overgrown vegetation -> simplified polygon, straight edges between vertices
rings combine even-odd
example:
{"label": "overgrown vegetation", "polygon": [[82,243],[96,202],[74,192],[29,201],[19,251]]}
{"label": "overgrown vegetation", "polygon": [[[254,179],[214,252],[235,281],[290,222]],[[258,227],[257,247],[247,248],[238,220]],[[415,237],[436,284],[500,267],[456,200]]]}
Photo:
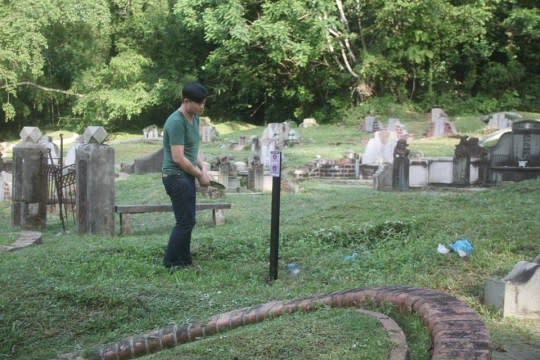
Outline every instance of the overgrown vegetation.
{"label": "overgrown vegetation", "polygon": [[[401,192],[377,192],[367,185],[342,185],[310,180],[302,182],[300,193],[281,193],[279,278],[273,284],[268,284],[271,195],[228,194],[223,200],[232,203],[232,209],[226,211],[226,226],[213,227],[210,212],[198,212],[198,224],[194,232],[193,248],[196,267],[170,274],[160,264],[173,218],[169,213],[132,215],[133,236],[78,236],[73,226],[64,234],[56,215],[49,214],[43,244],[14,252],[0,254],[0,359],[49,359],[65,353],[91,348],[173,323],[181,325],[204,320],[210,316],[247,306],[365,286],[406,285],[436,289],[456,296],[477,310],[489,327],[495,345],[512,331],[523,341],[533,344],[540,341],[533,324],[520,320],[501,319],[496,312],[482,305],[482,292],[486,278],[505,276],[518,260],[530,260],[540,252],[537,236],[540,229],[534,215],[540,211],[540,180],[511,183],[478,191],[439,188]],[[250,358],[344,358],[361,354],[362,359],[380,359],[390,348],[376,323],[350,310],[339,311],[322,308],[319,312],[287,316],[225,333],[148,357],[153,359]],[[304,152],[312,146],[324,157],[340,156],[347,146],[359,151],[362,142],[355,136],[356,127],[343,125],[301,129],[302,143],[285,149],[286,167],[311,159]],[[146,174],[116,180],[116,204],[168,202],[159,174]],[[406,332],[413,359],[429,359],[427,331],[415,315],[402,314],[389,306],[377,309],[390,314]],[[136,148],[117,135],[115,144],[116,158],[128,162],[155,149],[153,145],[145,143]],[[475,248],[472,256],[463,258],[454,253],[443,255],[437,253],[437,244],[448,244],[463,237],[469,239]],[[10,227],[10,204],[4,201],[0,206],[0,244],[13,243],[18,230]],[[259,129],[225,132],[217,143],[203,148],[210,156],[227,153],[227,141]],[[428,156],[433,148],[439,153],[450,155],[453,148],[448,138],[423,148]],[[287,274],[288,263],[297,263],[301,272],[297,275]],[[352,139],[353,144],[337,145],[338,139]]]}
{"label": "overgrown vegetation", "polygon": [[421,113],[435,106],[442,107],[451,115],[459,113],[480,114],[508,110],[538,111],[540,88],[539,60],[540,18],[538,5],[531,0],[473,1],[364,1],[320,0],[316,1],[188,0],[40,0],[1,1],[0,46],[0,116],[3,130],[15,135],[22,126],[38,126],[43,129],[58,126],[78,131],[89,125],[103,125],[110,131],[137,129],[153,124],[160,124],[178,103],[182,84],[195,78],[202,81],[212,90],[206,111],[217,121],[232,119],[257,124],[288,120],[298,122],[307,117],[314,117],[322,124],[341,120],[349,109],[356,108],[364,115],[371,111],[379,114],[396,102]]}

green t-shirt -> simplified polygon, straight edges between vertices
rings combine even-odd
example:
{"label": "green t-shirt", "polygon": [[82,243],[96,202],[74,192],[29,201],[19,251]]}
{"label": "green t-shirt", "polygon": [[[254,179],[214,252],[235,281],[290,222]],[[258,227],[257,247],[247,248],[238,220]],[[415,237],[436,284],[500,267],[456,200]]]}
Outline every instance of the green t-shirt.
{"label": "green t-shirt", "polygon": [[184,145],[184,156],[195,166],[197,166],[197,156],[199,149],[199,117],[194,115],[191,124],[184,117],[179,110],[175,110],[166,120],[163,131],[163,164],[162,169],[163,173],[171,175],[186,173],[172,160],[171,145]]}

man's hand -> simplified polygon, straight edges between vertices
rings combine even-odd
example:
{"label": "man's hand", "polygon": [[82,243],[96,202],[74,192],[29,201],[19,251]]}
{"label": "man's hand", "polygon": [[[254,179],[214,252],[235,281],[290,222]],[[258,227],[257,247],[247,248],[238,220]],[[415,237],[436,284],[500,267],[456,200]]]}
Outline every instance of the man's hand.
{"label": "man's hand", "polygon": [[210,184],[210,180],[207,171],[203,169],[201,169],[201,173],[199,177],[198,176],[199,183],[201,187],[208,187]]}

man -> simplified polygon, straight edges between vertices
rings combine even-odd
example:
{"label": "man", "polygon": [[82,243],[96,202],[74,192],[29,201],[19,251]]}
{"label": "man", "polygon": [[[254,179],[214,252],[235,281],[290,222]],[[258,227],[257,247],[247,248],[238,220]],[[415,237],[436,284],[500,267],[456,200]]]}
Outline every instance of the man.
{"label": "man", "polygon": [[182,105],[168,117],[165,123],[163,133],[163,144],[164,154],[162,172],[162,179],[165,189],[171,200],[176,221],[170,235],[168,245],[163,260],[163,265],[171,269],[193,265],[190,249],[192,230],[195,224],[196,198],[196,191],[195,178],[199,181],[200,186],[209,186],[209,177],[203,165],[203,159],[199,149],[199,115],[203,112],[207,95],[207,89],[198,82],[185,84],[182,93]]}

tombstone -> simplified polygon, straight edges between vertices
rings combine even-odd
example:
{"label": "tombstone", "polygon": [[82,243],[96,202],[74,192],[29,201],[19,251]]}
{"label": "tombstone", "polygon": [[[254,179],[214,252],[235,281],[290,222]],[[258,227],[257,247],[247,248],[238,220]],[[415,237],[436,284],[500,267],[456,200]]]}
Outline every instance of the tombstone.
{"label": "tombstone", "polygon": [[374,137],[368,141],[366,148],[362,156],[362,164],[371,165],[375,164],[376,165],[383,163],[393,163],[393,155],[394,149],[397,143],[397,134],[394,132],[390,132],[386,130],[374,132]]}
{"label": "tombstone", "polygon": [[289,132],[289,134],[287,140],[287,145],[292,146],[297,143],[300,138],[298,135],[298,133],[293,129],[292,128]]}
{"label": "tombstone", "polygon": [[11,200],[12,198],[11,194],[12,186],[12,174],[8,172],[4,171],[0,171],[0,201],[5,200]]}
{"label": "tombstone", "polygon": [[265,167],[268,167],[270,162],[270,156],[271,152],[276,150],[280,150],[284,147],[285,143],[288,138],[288,134],[290,130],[290,125],[286,122],[282,123],[270,123],[265,129],[262,136],[261,143],[261,148],[260,157],[261,161]]}
{"label": "tombstone", "polygon": [[57,145],[52,141],[52,137],[50,136],[42,136],[39,141],[39,143],[43,144],[48,149],[49,153],[47,157],[48,164],[51,165],[57,164],[59,159],[59,149]]}
{"label": "tombstone", "polygon": [[408,145],[405,139],[399,139],[394,151],[393,172],[392,185],[394,190],[403,191],[409,190],[409,150],[407,149]]}
{"label": "tombstone", "polygon": [[46,217],[47,213],[46,209],[48,192],[47,179],[47,168],[48,148],[43,144],[38,142],[41,138],[41,131],[36,127],[25,127],[20,131],[21,142],[13,148],[12,210],[11,213],[12,225],[23,228],[23,229],[40,231],[46,228]]}
{"label": "tombstone", "polygon": [[143,129],[143,138],[146,139],[159,139],[159,131],[157,126],[155,125],[151,125],[146,127]]}
{"label": "tombstone", "polygon": [[395,132],[397,135],[398,139],[405,138],[408,136],[408,132],[404,125],[401,123],[399,119],[393,118],[389,118],[388,121],[388,131]]}
{"label": "tombstone", "polygon": [[83,136],[86,144],[76,148],[76,181],[77,185],[76,202],[76,207],[78,231],[81,234],[114,235],[114,206],[115,192],[114,149],[104,143],[107,134],[103,127],[91,126],[86,128]]}
{"label": "tombstone", "polygon": [[299,127],[304,128],[316,127],[319,126],[316,120],[317,119],[311,118],[305,118],[302,123],[302,124],[299,125]]}
{"label": "tombstone", "polygon": [[384,164],[380,164],[373,176],[373,183],[374,189],[382,191],[387,191],[392,190],[393,186],[392,181],[393,183],[392,165],[387,163],[382,163]]}
{"label": "tombstone", "polygon": [[382,130],[384,130],[384,127],[378,119],[374,116],[370,114],[365,117],[364,121],[363,130],[369,133],[373,133]]}
{"label": "tombstone", "polygon": [[431,120],[430,127],[428,131],[428,136],[436,136],[434,137],[449,135],[453,135],[457,134],[457,132],[454,125],[449,121],[448,116],[442,109],[438,108],[433,108],[431,114]]}
{"label": "tombstone", "polygon": [[471,160],[470,155],[468,149],[467,136],[460,136],[460,142],[456,145],[454,154],[453,175],[453,184],[458,185],[464,186],[469,185],[470,175],[470,166]]}
{"label": "tombstone", "polygon": [[515,121],[512,125],[512,131],[504,133],[499,139],[495,146],[490,148],[488,157],[489,165],[488,172],[489,181],[495,183],[503,181],[518,181],[528,179],[540,178],[540,121],[530,120],[524,120],[522,121]]}
{"label": "tombstone", "polygon": [[205,125],[202,127],[201,134],[201,142],[207,144],[207,143],[211,143],[216,139],[218,135],[217,131],[214,126],[209,125]]}
{"label": "tombstone", "polygon": [[218,163],[218,182],[223,185],[227,188],[229,187],[230,167],[230,164],[228,159],[229,158],[225,157],[221,159],[220,159]]}
{"label": "tombstone", "polygon": [[248,182],[247,189],[254,191],[263,191],[264,179],[264,167],[259,158],[255,157],[250,163],[248,169]]}
{"label": "tombstone", "polygon": [[[150,173],[161,172],[163,164],[163,148],[162,148],[150,155],[135,159],[133,165],[133,172],[136,174],[141,174]],[[129,167],[124,167],[127,169]]]}
{"label": "tombstone", "polygon": [[66,166],[70,166],[75,164],[76,158],[76,151],[78,147],[84,144],[84,137],[82,136],[78,136],[75,141],[70,148],[69,148],[65,157],[63,160],[64,164],[62,165]]}
{"label": "tombstone", "polygon": [[493,113],[483,118],[484,122],[487,122],[487,127],[495,129],[504,129],[512,126],[513,121],[519,121],[524,119],[518,114],[513,112],[496,112],[498,113]]}
{"label": "tombstone", "polygon": [[540,278],[540,254],[532,262],[524,261],[519,261],[508,275],[501,279],[491,278],[486,282],[484,296],[484,301],[488,306],[492,306],[501,311],[503,317],[514,317],[540,320]]}
{"label": "tombstone", "polygon": [[376,122],[376,118],[374,116],[370,115],[369,115],[365,117],[364,122],[364,129],[365,131],[370,133],[374,132],[374,123]]}

